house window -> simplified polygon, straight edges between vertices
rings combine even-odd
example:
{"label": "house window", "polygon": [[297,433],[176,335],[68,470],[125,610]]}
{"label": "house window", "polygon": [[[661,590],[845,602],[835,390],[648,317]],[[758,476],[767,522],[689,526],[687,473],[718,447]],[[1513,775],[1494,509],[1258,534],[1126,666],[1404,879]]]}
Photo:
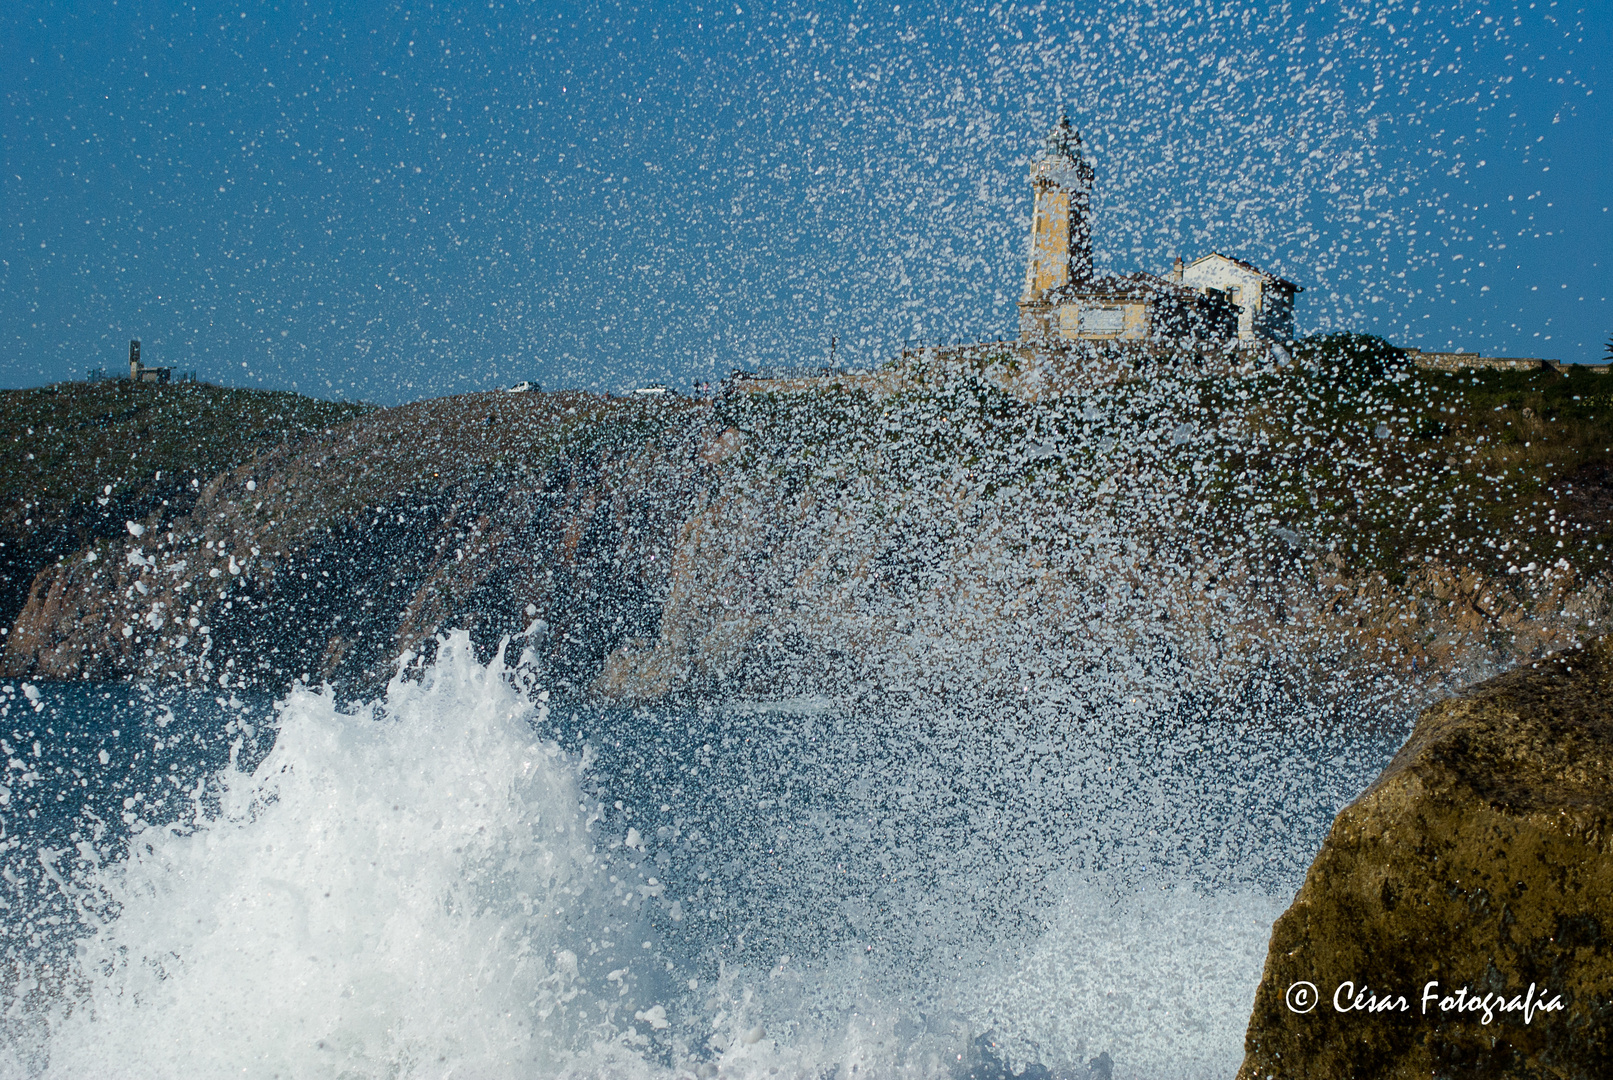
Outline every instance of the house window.
{"label": "house window", "polygon": [[1121,332],[1124,328],[1125,313],[1123,308],[1093,308],[1082,310],[1080,318],[1080,328],[1082,332],[1097,333]]}
{"label": "house window", "polygon": [[1241,286],[1228,286],[1227,295],[1233,304],[1241,304]]}

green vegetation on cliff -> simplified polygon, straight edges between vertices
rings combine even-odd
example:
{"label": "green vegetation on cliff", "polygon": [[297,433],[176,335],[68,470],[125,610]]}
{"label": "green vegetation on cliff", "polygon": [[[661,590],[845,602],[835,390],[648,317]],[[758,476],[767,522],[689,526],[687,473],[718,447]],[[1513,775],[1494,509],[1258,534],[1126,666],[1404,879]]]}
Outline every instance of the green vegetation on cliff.
{"label": "green vegetation on cliff", "polygon": [[1205,401],[1214,412],[1246,418],[1246,423],[1207,487],[1224,522],[1285,529],[1335,556],[1344,568],[1394,575],[1428,558],[1516,574],[1565,561],[1582,573],[1609,569],[1613,536],[1613,377],[1586,370],[1468,370],[1452,372],[1418,370],[1380,339],[1341,334],[1309,339],[1297,350],[1298,372],[1279,371],[1209,389]]}
{"label": "green vegetation on cliff", "polygon": [[718,407],[718,418],[746,434],[748,461],[791,488],[858,474],[917,475],[941,462],[979,473],[985,492],[1016,487],[1079,503],[1121,470],[1146,462],[1186,481],[1193,496],[1168,512],[1193,533],[1252,551],[1268,540],[1323,555],[1349,572],[1400,575],[1405,564],[1433,560],[1482,564],[1487,571],[1569,562],[1582,572],[1608,569],[1613,550],[1613,377],[1586,370],[1436,372],[1414,369],[1402,351],[1372,336],[1333,333],[1301,341],[1291,366],[1243,376],[1206,376],[1196,367],[1141,354],[1108,357],[1114,369],[1132,373],[1111,381],[1052,377],[1028,386],[1020,359],[1001,349],[913,367],[885,393],[830,383],[806,393],[739,395]]}
{"label": "green vegetation on cliff", "polygon": [[650,657],[622,678],[675,689],[704,671],[771,670],[752,656],[841,655],[853,639],[869,658],[947,605],[963,580],[979,604],[953,614],[980,642],[1040,611],[1053,655],[1077,626],[1214,654],[1272,647],[1389,670],[1494,670],[1607,624],[1613,430],[1608,377],[1590,372],[1422,372],[1378,339],[1335,336],[1304,341],[1286,369],[1210,374],[1210,358],[1081,350],[1046,357],[996,346],[920,358],[904,367],[805,384],[746,385],[711,402],[566,394],[471,394],[382,410],[251,392],[112,384],[13,392],[4,488],[6,661],[12,674],[95,678],[224,664],[268,682],[301,675],[377,677],[399,653],[447,626],[471,627],[480,646],[538,620],[556,629],[544,646],[567,682],[584,686],[617,649]]}

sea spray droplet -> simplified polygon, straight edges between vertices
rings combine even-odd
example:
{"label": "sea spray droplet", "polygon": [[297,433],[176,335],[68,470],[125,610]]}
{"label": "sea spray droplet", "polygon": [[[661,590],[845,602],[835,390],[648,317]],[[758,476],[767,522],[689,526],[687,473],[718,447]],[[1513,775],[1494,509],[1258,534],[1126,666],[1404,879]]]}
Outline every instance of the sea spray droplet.
{"label": "sea spray droplet", "polygon": [[661,1030],[670,1026],[666,1016],[666,1009],[659,1004],[647,1010],[637,1011],[633,1014],[635,1019],[649,1024],[652,1029]]}

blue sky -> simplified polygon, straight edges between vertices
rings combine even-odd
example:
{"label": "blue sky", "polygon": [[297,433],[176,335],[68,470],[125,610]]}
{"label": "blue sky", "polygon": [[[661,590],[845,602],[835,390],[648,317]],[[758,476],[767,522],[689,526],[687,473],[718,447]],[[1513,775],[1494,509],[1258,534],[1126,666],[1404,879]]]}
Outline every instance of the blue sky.
{"label": "blue sky", "polygon": [[129,337],[142,338],[147,359],[219,381],[390,403],[532,380],[610,391],[657,380],[683,386],[742,367],[824,362],[875,363],[908,342],[982,340],[1013,334],[1029,204],[1023,164],[1063,106],[1085,134],[1099,174],[1097,260],[1107,269],[1164,271],[1175,254],[1233,253],[1302,283],[1300,328],[1374,331],[1402,344],[1596,362],[1613,332],[1613,120],[1604,73],[1613,49],[1613,5],[1558,2],[1210,3],[1158,0],[1079,4],[687,5],[575,4],[9,3],[0,15],[0,386],[37,385],[123,364]]}

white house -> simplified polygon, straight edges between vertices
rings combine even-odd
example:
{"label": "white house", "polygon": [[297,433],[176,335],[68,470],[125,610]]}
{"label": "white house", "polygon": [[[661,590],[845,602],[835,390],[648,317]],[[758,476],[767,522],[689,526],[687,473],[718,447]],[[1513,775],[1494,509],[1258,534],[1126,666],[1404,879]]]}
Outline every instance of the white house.
{"label": "white house", "polygon": [[1241,309],[1238,319],[1238,336],[1240,341],[1249,342],[1260,340],[1290,341],[1294,335],[1294,296],[1302,290],[1300,286],[1240,260],[1213,252],[1184,266],[1179,258],[1170,279],[1199,291],[1218,290]]}

